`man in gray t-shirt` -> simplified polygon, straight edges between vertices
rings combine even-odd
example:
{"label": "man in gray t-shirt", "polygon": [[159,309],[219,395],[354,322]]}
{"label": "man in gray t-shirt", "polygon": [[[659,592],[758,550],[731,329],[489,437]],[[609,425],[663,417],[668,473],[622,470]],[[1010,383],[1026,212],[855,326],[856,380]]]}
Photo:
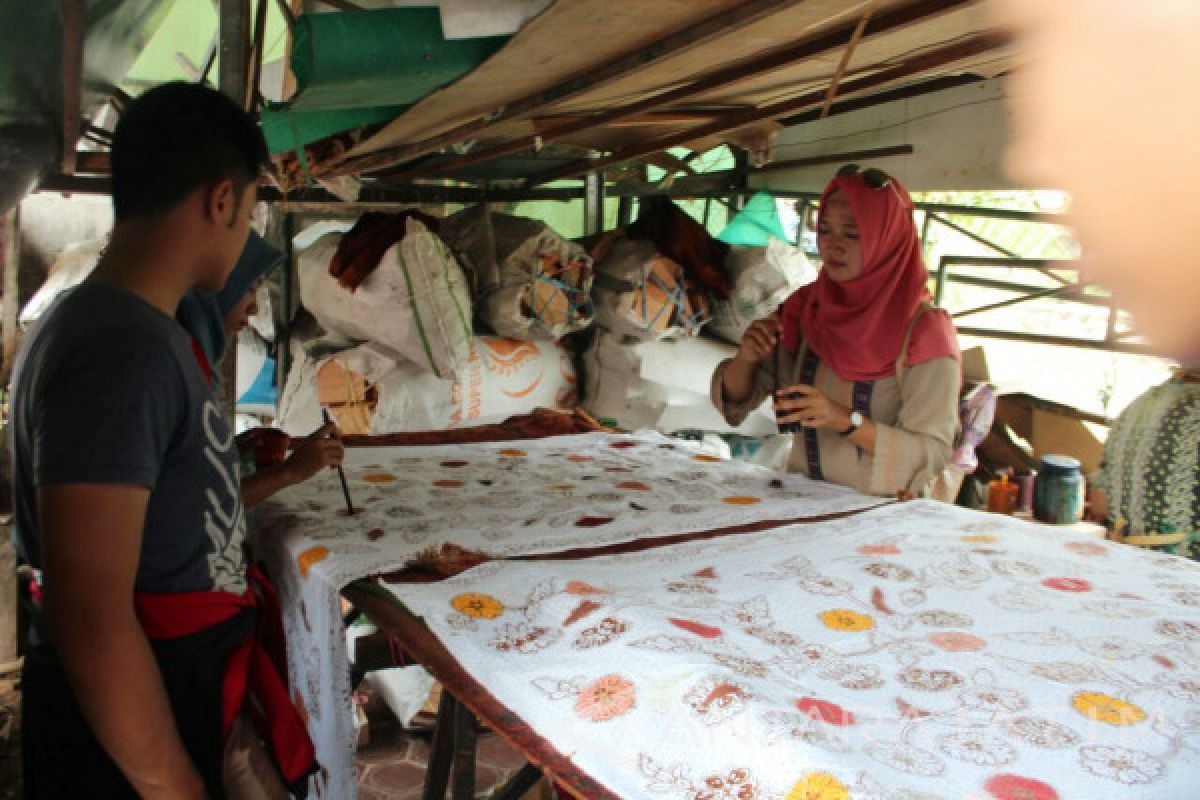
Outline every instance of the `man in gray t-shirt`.
{"label": "man in gray t-shirt", "polygon": [[58,301],[24,340],[14,378],[11,437],[18,549],[41,574],[43,607],[23,669],[23,773],[27,798],[222,798],[222,675],[229,655],[253,631],[253,613],[231,602],[232,613],[216,619],[190,612],[192,600],[223,602],[247,591],[242,546],[244,523],[232,433],[214,402],[174,313],[184,293],[194,288],[217,290],[223,285],[247,239],[257,178],[266,160],[265,144],[254,122],[237,104],[201,84],[174,83],[148,90],[126,108],[116,129],[111,159],[115,224],[108,247],[88,281]]}

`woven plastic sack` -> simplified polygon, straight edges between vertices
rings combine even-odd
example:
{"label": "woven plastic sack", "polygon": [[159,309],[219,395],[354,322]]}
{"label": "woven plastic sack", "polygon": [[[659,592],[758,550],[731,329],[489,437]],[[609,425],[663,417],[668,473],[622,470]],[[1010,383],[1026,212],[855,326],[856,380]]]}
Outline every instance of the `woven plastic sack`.
{"label": "woven plastic sack", "polygon": [[476,277],[475,296],[480,317],[500,336],[520,340],[557,339],[591,325],[594,315],[590,293],[593,281],[592,260],[582,247],[563,238],[542,221],[500,213],[490,213],[491,236],[478,207],[463,210],[445,220],[440,231],[444,239],[460,256]]}
{"label": "woven plastic sack", "polygon": [[696,307],[688,292],[682,268],[675,262],[657,252],[652,242],[618,237],[597,252],[605,253],[597,263],[593,295],[596,306],[596,320],[599,327],[629,341],[649,341],[666,338],[695,335],[708,319],[705,309]]}

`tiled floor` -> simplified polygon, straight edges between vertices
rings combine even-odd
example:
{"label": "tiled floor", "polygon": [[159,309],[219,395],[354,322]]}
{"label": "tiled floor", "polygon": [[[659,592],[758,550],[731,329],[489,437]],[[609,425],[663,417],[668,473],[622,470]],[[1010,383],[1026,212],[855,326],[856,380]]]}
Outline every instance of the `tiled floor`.
{"label": "tiled floor", "polygon": [[[357,761],[359,773],[359,800],[415,800],[420,797],[430,743],[430,734],[405,734],[394,722],[384,719],[377,724],[373,721],[387,714],[386,709],[381,711],[367,707],[368,718],[372,720],[370,743],[359,750]],[[525,763],[523,758],[492,732],[479,735],[476,777],[477,797],[488,797],[493,788],[503,785],[513,773]]]}

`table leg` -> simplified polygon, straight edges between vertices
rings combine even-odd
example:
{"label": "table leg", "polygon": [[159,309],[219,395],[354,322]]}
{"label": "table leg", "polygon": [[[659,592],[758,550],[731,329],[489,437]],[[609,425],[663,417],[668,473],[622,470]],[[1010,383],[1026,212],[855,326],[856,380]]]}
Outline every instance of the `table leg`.
{"label": "table leg", "polygon": [[518,800],[536,784],[542,775],[542,770],[531,764],[527,763],[515,773],[504,786],[496,790],[491,800]]}
{"label": "table leg", "polygon": [[457,705],[454,721],[454,729],[452,800],[473,800],[475,792],[476,750],[476,723],[473,713],[460,701]]}
{"label": "table leg", "polygon": [[444,800],[454,753],[453,747],[456,715],[459,704],[451,694],[443,688],[441,695],[422,795],[422,800]]}

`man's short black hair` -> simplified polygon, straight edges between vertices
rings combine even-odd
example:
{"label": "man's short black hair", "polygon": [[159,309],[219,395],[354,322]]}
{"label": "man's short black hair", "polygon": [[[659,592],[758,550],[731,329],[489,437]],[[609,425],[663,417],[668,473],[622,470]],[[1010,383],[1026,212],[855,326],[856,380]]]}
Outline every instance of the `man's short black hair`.
{"label": "man's short black hair", "polygon": [[172,81],[146,91],[126,107],[115,130],[112,151],[112,196],[116,220],[153,216],[174,207],[195,189],[229,179],[239,191],[256,179],[269,160],[264,139],[252,117],[228,97],[205,85]]}

